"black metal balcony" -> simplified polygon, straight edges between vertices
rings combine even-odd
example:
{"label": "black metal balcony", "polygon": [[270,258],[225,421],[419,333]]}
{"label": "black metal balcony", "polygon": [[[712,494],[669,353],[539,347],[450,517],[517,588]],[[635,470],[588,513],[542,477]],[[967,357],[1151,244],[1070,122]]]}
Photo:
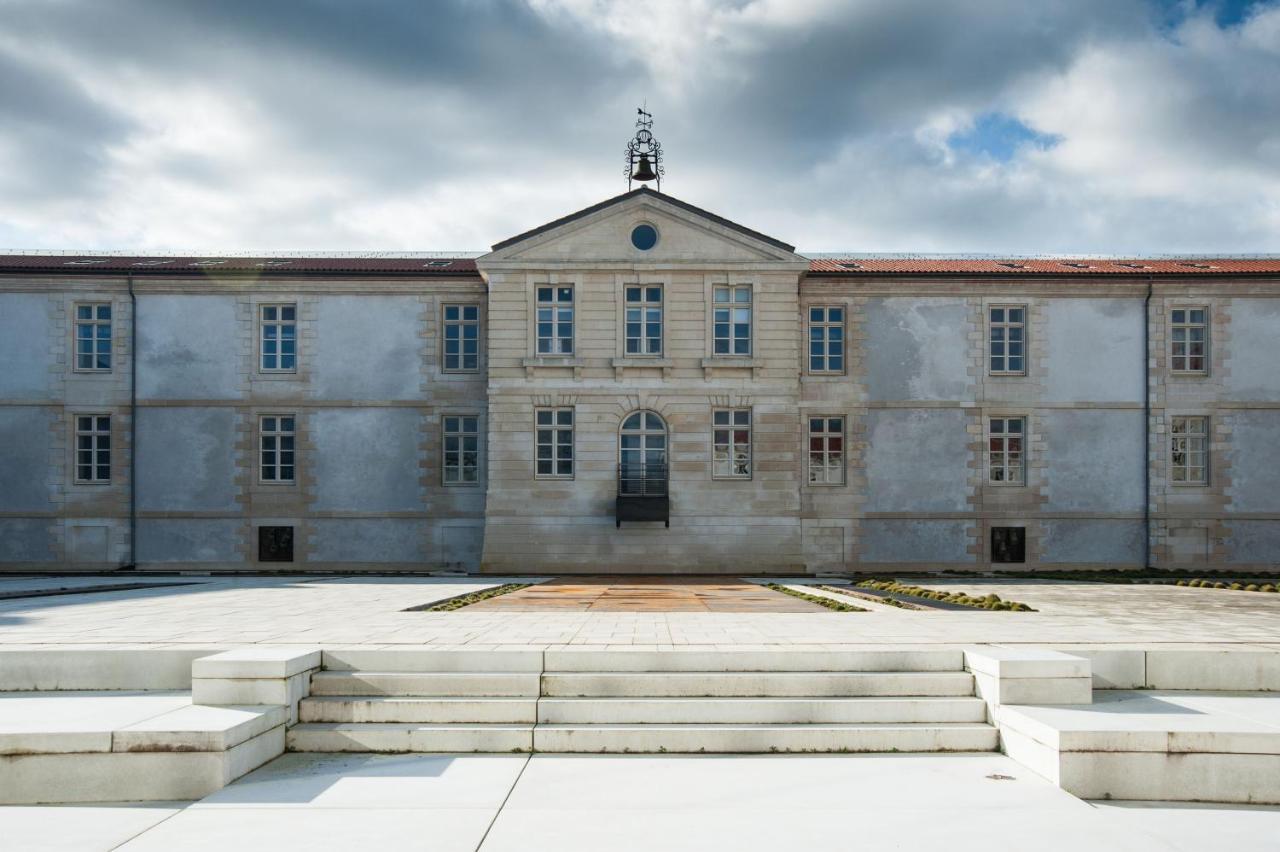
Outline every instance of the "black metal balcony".
{"label": "black metal balcony", "polygon": [[618,464],[618,485],[615,516],[615,526],[620,528],[623,521],[636,522],[662,522],[668,528],[670,509],[668,471],[666,464]]}

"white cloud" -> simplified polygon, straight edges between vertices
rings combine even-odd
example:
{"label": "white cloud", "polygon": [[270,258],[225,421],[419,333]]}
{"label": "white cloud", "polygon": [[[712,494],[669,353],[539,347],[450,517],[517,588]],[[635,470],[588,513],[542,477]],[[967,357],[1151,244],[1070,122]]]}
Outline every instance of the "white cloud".
{"label": "white cloud", "polygon": [[[944,6],[922,0],[699,0],[640,4],[618,0],[497,0],[459,5],[378,1],[353,18],[339,8],[123,0],[109,12],[82,2],[7,0],[0,30],[0,240],[23,247],[290,249],[476,249],[623,190],[621,153],[637,103],[647,97],[668,155],[668,192],[811,250],[1091,252],[1280,251],[1280,70],[1280,1],[1264,4],[1238,26],[1220,28],[1206,12],[1163,30],[1146,0],[984,0]],[[1050,147],[1023,146],[1005,163],[952,148],[948,140],[990,112],[1008,115],[1061,141]]]}

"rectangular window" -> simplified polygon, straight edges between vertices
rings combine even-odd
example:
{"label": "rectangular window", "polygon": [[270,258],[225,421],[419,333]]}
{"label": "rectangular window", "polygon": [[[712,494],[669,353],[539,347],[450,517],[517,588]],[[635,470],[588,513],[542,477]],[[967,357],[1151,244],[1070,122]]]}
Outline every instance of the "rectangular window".
{"label": "rectangular window", "polygon": [[713,415],[713,476],[720,478],[750,478],[752,465],[751,450],[751,409],[733,409],[731,410],[714,410]]}
{"label": "rectangular window", "polygon": [[97,484],[109,483],[111,479],[111,419],[109,415],[77,415],[75,419],[76,425],[76,445],[75,478],[76,483]]}
{"label": "rectangular window", "polygon": [[260,368],[262,372],[292,372],[296,370],[296,359],[297,329],[296,320],[297,308],[295,304],[260,305]]}
{"label": "rectangular window", "polygon": [[810,307],[809,312],[809,373],[827,373],[838,374],[844,372],[844,309],[840,307]]}
{"label": "rectangular window", "polygon": [[809,422],[809,438],[808,461],[809,483],[816,484],[843,485],[845,480],[844,443],[844,419],[840,417],[810,417]]}
{"label": "rectangular window", "polygon": [[293,562],[293,550],[294,528],[290,526],[260,526],[259,531],[259,545],[258,562]]}
{"label": "rectangular window", "polygon": [[991,527],[991,551],[993,563],[1025,563],[1025,527]]}
{"label": "rectangular window", "polygon": [[1208,485],[1207,451],[1209,418],[1201,416],[1175,417],[1171,418],[1170,441],[1171,479],[1175,484],[1196,485]]}
{"label": "rectangular window", "polygon": [[1025,418],[990,418],[989,423],[989,484],[1024,485]]}
{"label": "rectangular window", "polygon": [[1172,371],[1178,373],[1206,373],[1207,335],[1206,308],[1176,308],[1171,311],[1171,324],[1170,331],[1171,349],[1170,354]]}
{"label": "rectangular window", "polygon": [[574,412],[572,408],[536,409],[536,474],[540,477],[559,477],[568,478],[574,476]]}
{"label": "rectangular window", "polygon": [[75,337],[75,371],[108,372],[112,369],[112,306],[108,303],[76,304]]}
{"label": "rectangular window", "polygon": [[574,289],[570,286],[539,285],[536,290],[537,353],[541,355],[572,355],[574,351]]}
{"label": "rectangular window", "polygon": [[443,419],[443,482],[447,485],[474,485],[479,483],[479,417],[470,415],[446,415]]}
{"label": "rectangular window", "polygon": [[445,305],[443,311],[444,347],[443,352],[444,362],[443,367],[446,372],[472,372],[478,370],[479,332],[479,305]]}
{"label": "rectangular window", "polygon": [[751,354],[752,298],[751,285],[716,285],[713,291],[713,351],[715,355],[747,356]]}
{"label": "rectangular window", "polygon": [[990,373],[994,375],[1025,375],[1025,316],[1026,310],[1025,306],[991,306],[989,310],[989,361]]}
{"label": "rectangular window", "polygon": [[661,285],[627,285],[625,289],[625,351],[627,355],[661,356],[663,349],[663,289]]}
{"label": "rectangular window", "polygon": [[295,418],[290,415],[268,415],[260,418],[260,480],[265,483],[280,484],[293,484],[295,480]]}

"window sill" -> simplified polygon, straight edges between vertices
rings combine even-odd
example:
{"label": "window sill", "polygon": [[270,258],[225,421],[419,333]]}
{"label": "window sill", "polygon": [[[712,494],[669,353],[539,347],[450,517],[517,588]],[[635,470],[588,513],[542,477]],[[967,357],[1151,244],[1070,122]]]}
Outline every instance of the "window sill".
{"label": "window sill", "polygon": [[670,372],[674,365],[674,360],[660,356],[631,356],[629,357],[616,357],[612,359],[611,364],[615,372],[615,379],[622,380],[625,369],[661,369],[664,378],[669,377]]}
{"label": "window sill", "polygon": [[714,356],[701,359],[701,365],[705,376],[709,376],[713,370],[751,370],[753,379],[757,376],[759,371],[764,365],[762,360],[749,356]]}
{"label": "window sill", "polygon": [[522,358],[521,365],[526,369],[526,377],[533,378],[536,369],[572,369],[574,373],[574,379],[580,379],[585,360],[576,356],[535,356]]}

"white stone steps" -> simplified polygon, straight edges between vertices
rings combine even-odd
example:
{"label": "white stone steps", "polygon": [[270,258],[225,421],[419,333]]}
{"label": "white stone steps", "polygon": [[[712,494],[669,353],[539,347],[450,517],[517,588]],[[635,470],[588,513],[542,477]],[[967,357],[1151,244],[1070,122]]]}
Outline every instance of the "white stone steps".
{"label": "white stone steps", "polygon": [[732,651],[634,650],[603,651],[591,649],[548,650],[544,652],[544,672],[548,674],[568,672],[732,672],[739,673],[762,672],[958,672],[964,669],[963,649],[907,648],[834,651],[799,650],[736,650]]}
{"label": "white stone steps", "polygon": [[973,675],[960,671],[819,672],[807,671],[779,672],[624,672],[548,673],[542,677],[542,695],[552,697],[765,697],[944,696],[969,697],[974,695]]}
{"label": "white stone steps", "polygon": [[714,671],[737,672],[800,672],[963,671],[964,665],[963,648],[918,647],[835,650],[780,649],[776,650],[606,650],[565,647],[548,649],[476,650],[417,648],[325,648],[322,654],[322,669],[332,671],[443,673],[460,672],[554,673],[559,672],[691,672]]}
{"label": "white stone steps", "polygon": [[881,723],[933,723],[986,722],[986,703],[977,698],[927,697],[901,698],[809,698],[736,697],[728,698],[544,698],[537,703],[538,724],[569,725],[623,724],[759,724],[809,725]]}
{"label": "white stone steps", "polygon": [[456,723],[533,723],[536,718],[537,698],[362,696],[313,696],[302,700],[299,706],[299,718],[301,722],[366,723],[403,722],[441,724]]}
{"label": "white stone steps", "polygon": [[997,746],[997,730],[990,725],[967,723],[936,724],[778,725],[539,725],[533,729],[534,751],[541,752],[583,753],[774,753],[797,752],[965,752],[994,751]]}
{"label": "white stone steps", "polygon": [[471,724],[451,724],[435,725],[411,723],[303,723],[290,728],[287,734],[287,750],[298,752],[364,752],[397,753],[419,752],[454,753],[483,752],[500,753],[532,750],[533,725]]}
{"label": "white stone steps", "polygon": [[313,674],[310,691],[312,696],[398,696],[483,697],[538,697],[540,688],[540,677],[538,673],[483,672],[443,672],[439,673],[354,671],[321,671]]}

